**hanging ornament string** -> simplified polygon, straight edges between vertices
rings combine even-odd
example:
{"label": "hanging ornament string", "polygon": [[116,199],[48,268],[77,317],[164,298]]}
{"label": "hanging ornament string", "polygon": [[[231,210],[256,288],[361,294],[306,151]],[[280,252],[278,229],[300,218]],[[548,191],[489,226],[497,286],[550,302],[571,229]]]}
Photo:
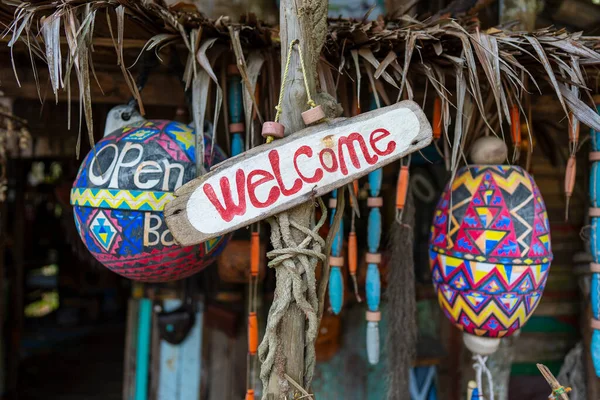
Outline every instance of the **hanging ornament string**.
{"label": "hanging ornament string", "polygon": [[263,124],[262,136],[266,139],[267,144],[271,143],[276,138],[283,138],[285,127],[279,123],[280,117],[283,110],[282,106],[291,60],[292,53],[295,45],[298,45],[298,52],[307,99],[307,103],[310,107],[310,109],[302,113],[302,117],[305,124],[308,125],[325,119],[325,115],[321,106],[316,104],[311,95],[309,86],[307,80],[307,76],[302,49],[299,46],[299,40],[296,39],[290,42],[280,89],[278,103],[276,107],[276,114],[273,122],[268,121]]}
{"label": "hanging ornament string", "polygon": [[479,391],[479,400],[484,400],[484,391],[482,385],[482,375],[485,374],[487,379],[488,386],[489,392],[489,399],[494,400],[494,389],[492,375],[486,364],[488,357],[476,354],[472,357],[475,362],[473,365],[476,375],[477,387]]}
{"label": "hanging ornament string", "polygon": [[[282,111],[282,104],[285,91],[286,87],[287,78],[289,73],[289,68],[291,60],[292,52],[295,44],[299,40],[295,40],[290,43],[287,55],[283,76],[280,87],[278,103],[275,108],[276,109],[276,113],[274,121],[275,123],[280,125],[279,122]],[[266,144],[271,143],[275,139],[276,135],[266,135]],[[263,137],[264,135],[264,127],[270,122],[266,122],[263,126]],[[281,133],[283,137],[283,129]]]}

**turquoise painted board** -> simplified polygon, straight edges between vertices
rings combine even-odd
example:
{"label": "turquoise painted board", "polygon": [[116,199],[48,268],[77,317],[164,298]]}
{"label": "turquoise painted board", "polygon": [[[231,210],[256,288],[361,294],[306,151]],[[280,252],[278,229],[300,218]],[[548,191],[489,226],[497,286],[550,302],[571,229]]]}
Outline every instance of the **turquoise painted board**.
{"label": "turquoise painted board", "polygon": [[147,400],[149,372],[150,346],[151,330],[152,308],[152,300],[144,298],[139,301],[138,335],[137,340],[136,369],[135,380],[135,400]]}
{"label": "turquoise painted board", "polygon": [[[203,317],[203,302],[197,302],[196,322],[183,342],[178,345],[171,344],[163,340],[160,344],[160,365],[158,395],[158,400],[198,400],[200,395],[201,365],[201,352]],[[174,311],[181,306],[181,301],[177,299],[165,300],[163,307],[166,312]]]}

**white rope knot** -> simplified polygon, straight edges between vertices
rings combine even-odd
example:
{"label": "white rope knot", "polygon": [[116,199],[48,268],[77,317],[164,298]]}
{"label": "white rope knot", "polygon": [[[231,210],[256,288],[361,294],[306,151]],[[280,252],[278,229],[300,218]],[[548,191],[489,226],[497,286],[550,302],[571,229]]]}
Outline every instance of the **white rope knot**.
{"label": "white rope knot", "polygon": [[484,400],[484,393],[482,383],[482,375],[485,373],[487,380],[488,387],[489,391],[489,396],[490,400],[494,400],[494,392],[492,375],[486,364],[488,357],[476,354],[472,358],[475,362],[473,365],[476,375],[476,379],[479,395],[478,399],[473,400]]}
{"label": "white rope knot", "polygon": [[[280,377],[284,376],[284,363],[276,362],[281,345],[278,327],[289,306],[294,302],[306,316],[307,320],[305,339],[305,364],[304,383],[305,387],[309,387],[313,376],[316,359],[314,345],[318,331],[318,309],[319,305],[315,272],[316,265],[319,260],[325,262],[327,257],[323,253],[326,243],[324,239],[320,237],[318,232],[327,220],[327,210],[322,200],[318,197],[318,203],[322,213],[321,217],[317,224],[311,229],[299,224],[295,221],[290,219],[288,213],[284,212],[268,220],[271,227],[271,241],[274,249],[266,254],[269,259],[268,266],[276,268],[276,285],[274,299],[269,312],[265,334],[258,351],[261,368],[260,376],[264,387],[268,387],[268,381],[272,370],[275,365],[283,370],[277,372]],[[292,228],[306,235],[300,243],[296,243],[292,236]],[[283,389],[287,388],[288,380],[282,379]]]}

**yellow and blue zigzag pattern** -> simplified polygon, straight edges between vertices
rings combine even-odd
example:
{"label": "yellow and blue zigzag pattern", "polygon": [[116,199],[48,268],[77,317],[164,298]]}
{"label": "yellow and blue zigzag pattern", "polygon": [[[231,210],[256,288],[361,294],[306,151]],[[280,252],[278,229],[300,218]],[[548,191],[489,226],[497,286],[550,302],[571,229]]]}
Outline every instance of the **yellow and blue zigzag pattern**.
{"label": "yellow and blue zigzag pattern", "polygon": [[148,211],[163,211],[165,205],[173,199],[174,195],[169,192],[112,189],[80,188],[73,188],[71,191],[71,204],[75,206],[80,206],[96,208]]}

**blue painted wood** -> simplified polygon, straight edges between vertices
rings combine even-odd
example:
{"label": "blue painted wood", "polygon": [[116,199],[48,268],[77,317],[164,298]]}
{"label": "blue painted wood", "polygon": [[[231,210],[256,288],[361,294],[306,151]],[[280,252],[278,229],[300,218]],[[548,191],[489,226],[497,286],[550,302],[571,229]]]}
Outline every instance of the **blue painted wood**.
{"label": "blue painted wood", "polygon": [[368,219],[368,229],[367,242],[370,253],[377,253],[379,249],[380,244],[382,227],[381,214],[379,208],[371,208]]}
{"label": "blue painted wood", "polygon": [[437,395],[435,386],[436,366],[424,366],[422,367],[416,367],[411,369],[409,379],[410,400],[437,400]]}
{"label": "blue painted wood", "polygon": [[151,329],[152,309],[152,303],[150,299],[142,298],[139,303],[138,335],[137,340],[136,368],[135,383],[135,400],[147,400],[149,372],[150,348]]}
{"label": "blue painted wood", "polygon": [[[381,291],[380,273],[377,264],[369,264],[367,270],[366,282],[365,286],[367,301],[367,306],[370,311],[378,311],[380,303]],[[382,226],[381,213],[379,207],[372,207],[369,212],[367,228],[367,244],[370,253],[378,253],[380,248]],[[374,321],[367,321],[367,327],[366,344],[369,364],[374,365],[379,362],[380,352],[379,323]],[[383,175],[383,169],[373,170],[368,176],[369,188],[370,197],[379,197],[381,190]],[[371,95],[371,102],[370,106],[371,110],[378,108],[375,97]]]}
{"label": "blue painted wood", "polygon": [[[600,162],[593,162],[591,167],[590,186],[590,199],[592,207],[600,207]],[[596,217],[591,217],[591,238],[590,243],[593,260],[594,263],[600,263],[600,218]],[[592,312],[596,320],[600,320],[600,274],[596,273],[592,274],[590,291]],[[600,330],[594,330],[592,334],[591,346],[590,350],[595,371],[597,376],[600,377]],[[591,133],[592,151],[600,151],[600,132],[591,129]],[[600,103],[596,108],[600,114]]]}
{"label": "blue painted wood", "polygon": [[[343,239],[344,225],[343,218],[340,222],[339,228],[332,242],[332,246],[331,255],[339,258],[342,254],[343,248]],[[331,212],[330,227],[333,223],[336,211],[335,209],[332,209]]]}
{"label": "blue painted wood", "polygon": [[242,89],[242,83],[241,76],[237,75],[231,75],[228,80],[228,97],[229,115],[230,123],[239,123],[243,122]]}
{"label": "blue painted wood", "polygon": [[378,197],[380,193],[381,189],[382,181],[383,177],[383,173],[382,169],[377,169],[368,174],[369,192],[371,197]]}
{"label": "blue painted wood", "polygon": [[[200,301],[197,305],[196,321],[185,340],[180,345],[173,345],[163,340],[160,344],[160,363],[158,393],[157,396],[158,400],[177,400],[198,399],[200,395],[202,329],[203,321],[203,305]],[[164,310],[168,312],[176,309],[181,306],[181,301],[177,299],[170,299],[165,301],[163,306]]]}
{"label": "blue painted wood", "polygon": [[367,323],[366,338],[367,356],[369,364],[374,365],[379,364],[380,354],[380,345],[379,330],[379,326],[378,322],[368,321]]}
{"label": "blue painted wood", "polygon": [[241,154],[244,150],[244,144],[242,136],[240,133],[235,133],[232,135],[231,142],[231,157]]}
{"label": "blue painted wood", "polygon": [[370,311],[376,311],[379,309],[380,301],[381,284],[380,279],[380,275],[378,267],[376,264],[368,264],[365,287],[367,300],[367,306]]}
{"label": "blue painted wood", "polygon": [[[336,316],[341,312],[343,305],[343,295],[344,289],[342,273],[340,267],[331,267],[328,287],[330,307]],[[343,252],[344,226],[343,220],[342,218],[337,232],[333,239],[331,251],[331,256],[336,257],[341,257]],[[336,211],[335,207],[330,210],[330,226],[333,226]],[[337,190],[332,191],[332,198],[337,198]]]}
{"label": "blue painted wood", "polygon": [[329,295],[330,303],[333,313],[337,315],[340,313],[343,305],[343,280],[341,270],[339,267],[332,267],[330,271],[329,286]]}
{"label": "blue painted wood", "polygon": [[[238,75],[233,75],[228,80],[228,96],[229,118],[231,124],[243,122],[243,98],[241,77]],[[232,157],[241,154],[244,150],[244,141],[241,133],[232,133],[230,153]]]}

